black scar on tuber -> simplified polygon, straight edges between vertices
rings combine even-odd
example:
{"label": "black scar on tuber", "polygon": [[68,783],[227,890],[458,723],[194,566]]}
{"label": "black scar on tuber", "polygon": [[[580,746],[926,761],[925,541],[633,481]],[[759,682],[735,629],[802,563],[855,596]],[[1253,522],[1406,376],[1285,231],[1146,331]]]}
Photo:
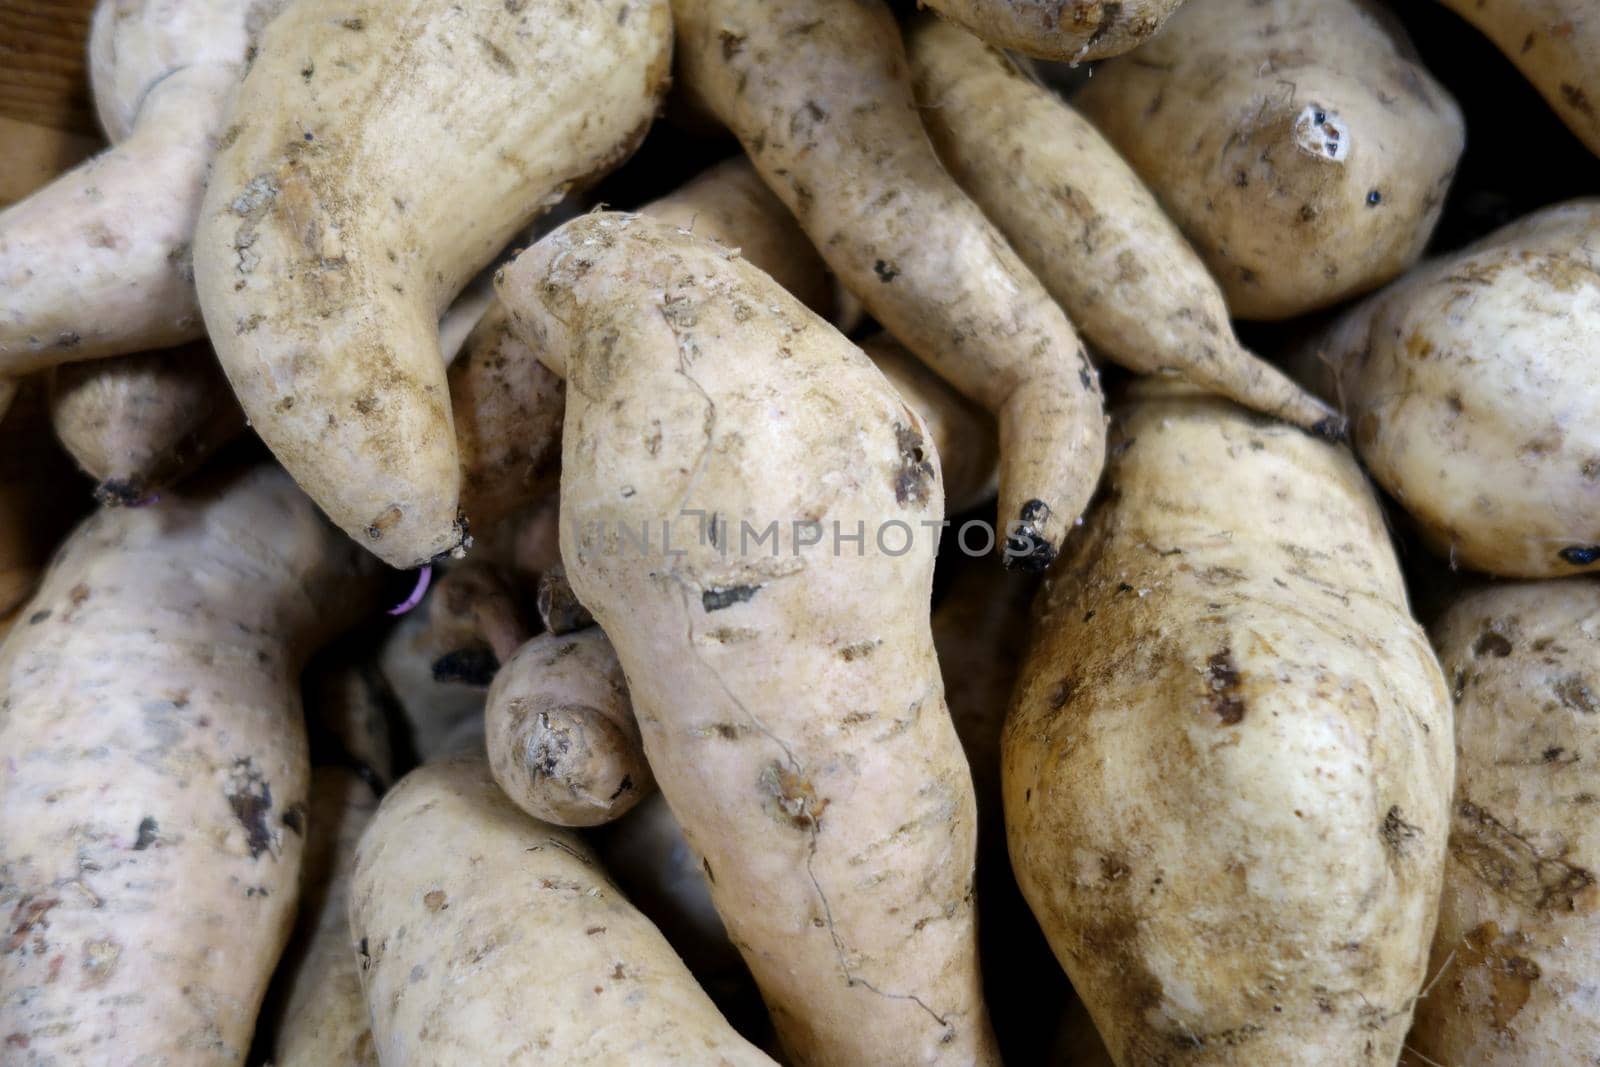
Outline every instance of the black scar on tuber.
{"label": "black scar on tuber", "polygon": [[1020,510],[1018,525],[1007,535],[1004,562],[1006,567],[1031,573],[1040,573],[1048,569],[1057,557],[1058,551],[1057,547],[1041,537],[1036,524],[1047,521],[1051,513],[1049,506],[1037,499],[1027,501]]}
{"label": "black scar on tuber", "polygon": [[1575,566],[1587,566],[1600,560],[1600,545],[1574,545],[1562,549],[1559,554],[1564,561]]}

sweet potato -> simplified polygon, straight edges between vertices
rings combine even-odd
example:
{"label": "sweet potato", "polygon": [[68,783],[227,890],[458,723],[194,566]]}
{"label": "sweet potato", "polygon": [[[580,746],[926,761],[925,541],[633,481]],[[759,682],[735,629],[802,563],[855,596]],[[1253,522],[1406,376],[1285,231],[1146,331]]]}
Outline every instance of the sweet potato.
{"label": "sweet potato", "polygon": [[348,768],[329,766],[312,770],[300,916],[281,971],[285,978],[284,1009],[273,1039],[273,1067],[378,1067],[356,956],[350,937],[349,910],[350,886],[357,844],[379,801],[369,784]]}
{"label": "sweet potato", "polygon": [[1550,104],[1577,137],[1593,151],[1600,155],[1600,48],[1600,21],[1585,0],[1440,0],[1444,5],[1481,30],[1517,67]]}
{"label": "sweet potato", "polygon": [[370,603],[363,557],[327,525],[281,470],[257,467],[141,509],[103,509],[81,525],[59,553],[19,627],[0,646],[0,887],[0,908],[7,916],[7,950],[0,958],[0,1022],[9,1061],[24,1065],[98,1062],[214,1064],[243,1063],[263,992],[293,920],[306,815],[308,763],[297,680],[308,651]]}
{"label": "sweet potato", "polygon": [[1393,1065],[1423,980],[1443,872],[1453,766],[1449,693],[1421,628],[1413,621],[1379,506],[1349,452],[1180,387],[1148,383],[1116,418],[1107,496],[1034,607],[1036,640],[1026,660],[1003,737],[1003,788],[1011,857],[1021,887],[1117,1064]]}
{"label": "sweet potato", "polygon": [[565,635],[542,634],[530,640],[501,666],[490,688],[485,709],[486,746],[494,779],[517,806],[542,822],[571,827],[595,826],[618,818],[655,789],[621,667],[605,634],[596,627]]}
{"label": "sweet potato", "polygon": [[995,1054],[978,986],[972,899],[974,816],[971,782],[945,708],[928,625],[928,597],[943,492],[925,428],[862,353],[760,271],[725,248],[641,216],[598,212],[566,224],[504,270],[498,288],[515,321],[569,380],[561,497],[561,553],[574,589],[611,638],[624,669],[651,765],[692,846],[705,857],[716,905],[761,987],[787,1051],[800,1063],[989,1063]]}
{"label": "sweet potato", "polygon": [[1592,355],[1600,341],[1600,259],[1600,200],[1580,200],[1544,209],[1410,275],[1348,312],[1300,353],[1304,370],[1340,401],[1351,422],[1354,442],[1367,468],[1417,521],[1426,540],[1454,563],[1508,577],[1555,577],[1600,568],[1600,374]]}
{"label": "sweet potato", "polygon": [[898,28],[886,5],[855,0],[672,0],[678,35],[678,75],[739,138],[761,175],[793,213],[835,273],[886,329],[957,389],[996,416],[1001,434],[1000,519],[1007,525],[1007,565],[1043,570],[1093,492],[1104,457],[1104,427],[1098,380],[1067,318],[1001,235],[944,171],[918,117]]}
{"label": "sweet potato", "polygon": [[50,376],[50,416],[55,433],[82,469],[96,481],[95,498],[111,506],[139,503],[191,473],[219,448],[244,431],[244,416],[208,345],[198,345],[55,367]]}
{"label": "sweet potato", "polygon": [[389,719],[395,707],[394,697],[371,659],[366,642],[343,641],[330,646],[307,668],[304,686],[308,728],[313,764],[324,764],[354,770],[379,793],[394,780],[396,763]]}
{"label": "sweet potato", "polygon": [[293,0],[261,35],[258,52],[239,88],[201,212],[194,253],[202,310],[222,364],[255,430],[335,522],[391,565],[410,568],[460,548],[467,534],[458,514],[460,472],[436,324],[451,299],[523,226],[572,188],[625,158],[647,129],[668,75],[671,40],[666,0],[444,4],[412,0],[357,0],[331,13],[320,0]]}
{"label": "sweet potato", "polygon": [[739,1037],[717,1011],[661,935],[611,883],[586,845],[572,833],[530,820],[501,794],[481,757],[458,757],[413,771],[386,795],[358,850],[351,899],[351,924],[379,1058],[386,1067],[428,1064],[619,1064],[770,1065],[772,1061]]}
{"label": "sweet potato", "polygon": [[275,0],[99,0],[90,43],[90,72],[101,122],[113,146],[0,214],[0,289],[6,293],[0,316],[0,372],[12,375],[65,362],[175,345],[201,336],[203,329],[196,298],[190,250],[209,161],[247,48],[255,8],[270,8]]}
{"label": "sweet potato", "polygon": [[1133,50],[1155,33],[1184,0],[1129,0],[1120,3],[1103,0],[929,0],[928,6],[989,43],[1040,58],[1073,62],[1103,59]]}
{"label": "sweet potato", "polygon": [[1246,351],[1233,332],[1220,288],[1144,184],[1093,126],[999,52],[952,25],[930,16],[920,19],[908,34],[908,48],[924,122],[950,173],[995,222],[1097,350],[1139,374],[1167,373],[1304,428],[1332,434],[1343,429],[1336,412],[1296,386],[1286,375]]}
{"label": "sweet potato", "polygon": [[1463,118],[1454,100],[1418,63],[1407,39],[1392,17],[1369,0],[1190,0],[1144,49],[1102,65],[1074,101],[1148,184],[1221,284],[1235,317],[1282,320],[1378,287],[1419,258],[1439,214],[1464,143]]}
{"label": "sweet potato", "polygon": [[1600,930],[1594,915],[1600,904],[1600,830],[1593,817],[1595,761],[1600,755],[1600,582],[1580,580],[1498,584],[1460,597],[1432,630],[1442,665],[1455,686],[1457,779],[1444,892],[1430,969],[1434,985],[1419,1004],[1409,1044],[1433,1063],[1509,1067],[1586,1062],[1600,1055],[1600,1011],[1592,992],[1600,983]]}

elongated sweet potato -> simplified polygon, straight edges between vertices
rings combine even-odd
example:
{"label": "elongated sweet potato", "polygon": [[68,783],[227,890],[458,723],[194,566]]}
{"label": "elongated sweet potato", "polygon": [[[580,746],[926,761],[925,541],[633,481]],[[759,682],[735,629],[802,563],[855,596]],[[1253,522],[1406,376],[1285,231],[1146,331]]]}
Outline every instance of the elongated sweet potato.
{"label": "elongated sweet potato", "polygon": [[1417,261],[1434,226],[1464,144],[1464,120],[1456,103],[1416,60],[1409,42],[1390,14],[1370,0],[1189,0],[1144,49],[1101,65],[1072,103],[1098,127],[1152,189],[1222,286],[1234,316],[1280,320],[1333,304],[1386,282]]}
{"label": "elongated sweet potato", "polygon": [[1340,417],[1282,373],[1245,350],[1233,332],[1220,288],[1143,182],[1093,127],[1049,90],[1020,71],[1009,58],[956,27],[930,16],[919,20],[908,36],[908,47],[924,122],[951,174],[995,222],[1096,349],[1139,374],[1169,373],[1257,410],[1327,434],[1342,430]]}
{"label": "elongated sweet potato", "polygon": [[1600,338],[1600,200],[1580,200],[1544,209],[1451,256],[1425,266],[1348,312],[1299,354],[1303,370],[1340,402],[1350,419],[1354,442],[1366,466],[1418,522],[1427,541],[1452,562],[1507,577],[1553,577],[1600,569],[1600,369],[1592,357]]}
{"label": "elongated sweet potato", "polygon": [[1431,1062],[1479,1067],[1513,1067],[1584,1062],[1600,1054],[1600,1009],[1591,993],[1600,983],[1600,929],[1594,918],[1600,903],[1600,830],[1593,817],[1595,763],[1600,751],[1600,582],[1576,580],[1499,584],[1461,597],[1433,628],[1441,663],[1455,688],[1457,779],[1444,892],[1431,963],[1432,988],[1419,1004],[1409,1043]]}
{"label": "elongated sweet potato", "polygon": [[645,133],[669,73],[671,38],[666,0],[444,4],[425,0],[358,0],[331,12],[320,0],[292,0],[266,30],[237,95],[201,212],[194,253],[201,303],[218,355],[256,431],[335,523],[392,565],[409,568],[461,547],[466,534],[458,513],[460,475],[437,326],[439,315],[462,287],[526,224],[570,189],[622,160]]}
{"label": "elongated sweet potato", "polygon": [[985,0],[929,0],[927,5],[985,41],[1044,59],[1075,62],[1108,58],[1134,49],[1158,31],[1165,20],[1184,0]]}
{"label": "elongated sweet potato", "polygon": [[61,366],[50,372],[50,416],[55,433],[85,472],[97,481],[95,497],[106,505],[137,504],[188,475],[245,428],[244,416],[208,345],[193,346]]}
{"label": "elongated sweet potato", "polygon": [[490,688],[484,713],[487,751],[495,780],[518,807],[544,822],[571,827],[594,826],[617,819],[655,789],[621,667],[608,639],[597,626],[572,634],[535,636],[504,663]]}
{"label": "elongated sweet potato", "polygon": [[944,705],[926,609],[943,492],[925,428],[862,353],[765,275],[725,248],[641,216],[599,213],[567,223],[504,270],[498,289],[517,323],[569,379],[561,500],[561,554],[574,588],[610,637],[624,668],[652,769],[694,848],[704,856],[716,904],[759,983],[785,1046],[800,1063],[989,1063],[995,1052],[979,990],[972,899],[974,816],[971,782]]}
{"label": "elongated sweet potato", "polygon": [[611,883],[586,845],[572,833],[531,820],[500,793],[481,757],[459,757],[415,770],[387,794],[359,847],[351,897],[351,924],[379,1058],[386,1067],[428,1064],[595,1064],[771,1065],[771,1060],[737,1036],[659,933]]}
{"label": "elongated sweet potato", "polygon": [[944,171],[918,117],[897,24],[886,5],[852,0],[672,0],[678,32],[679,78],[733,131],[770,187],[786,203],[835,273],[887,330],[956,388],[996,416],[1001,437],[1000,519],[1008,527],[1007,564],[1035,570],[1047,566],[1092,493],[1104,458],[1104,425],[1097,377],[1065,315],[992,224]]}
{"label": "elongated sweet potato", "polygon": [[1443,872],[1453,766],[1449,693],[1423,633],[1407,612],[1404,587],[1377,502],[1348,452],[1179,387],[1149,384],[1116,420],[1107,496],[1034,608],[1036,639],[1023,668],[1003,739],[1003,786],[1010,851],[1020,886],[1118,1064],[1389,1065],[1395,1062],[1423,979]]}
{"label": "elongated sweet potato", "polygon": [[0,214],[0,373],[11,375],[64,362],[174,345],[200,337],[203,329],[195,293],[190,250],[208,166],[245,55],[251,27],[276,0],[101,0],[96,9],[90,46],[90,71],[101,120],[113,146]]}
{"label": "elongated sweet potato", "polygon": [[1600,155],[1600,21],[1585,0],[1440,0],[1444,5],[1480,29],[1520,70],[1574,132],[1593,151]]}
{"label": "elongated sweet potato", "polygon": [[379,1067],[349,924],[350,883],[358,843],[379,802],[368,783],[346,767],[315,767],[311,776],[304,884],[294,936],[283,962],[284,1009],[273,1040],[273,1067]]}
{"label": "elongated sweet potato", "polygon": [[297,679],[308,651],[370,602],[363,557],[327,525],[281,470],[257,467],[141,509],[103,509],[80,526],[63,548],[17,629],[0,646],[0,752],[0,910],[8,916],[6,951],[0,958],[0,1023],[9,1062],[36,1065],[101,1061],[203,1065],[243,1063],[263,992],[293,920],[306,816],[307,756]]}

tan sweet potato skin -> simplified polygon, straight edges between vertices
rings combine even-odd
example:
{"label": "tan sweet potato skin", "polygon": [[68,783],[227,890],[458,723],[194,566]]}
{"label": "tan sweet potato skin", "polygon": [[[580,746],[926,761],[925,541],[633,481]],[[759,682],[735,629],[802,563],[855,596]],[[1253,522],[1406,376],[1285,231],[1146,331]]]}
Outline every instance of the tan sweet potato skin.
{"label": "tan sweet potato skin", "polygon": [[595,626],[573,634],[535,636],[503,664],[490,688],[485,710],[486,745],[494,779],[518,807],[544,822],[571,827],[595,826],[619,818],[654,789],[654,780],[645,757],[621,665],[606,635]]}
{"label": "tan sweet potato skin", "polygon": [[95,498],[108,505],[137,504],[191,473],[220,448],[245,430],[245,418],[208,345],[197,345],[60,366],[50,371],[50,417],[55,433],[83,470],[97,482]]}
{"label": "tan sweet potato skin", "polygon": [[458,517],[460,474],[438,331],[438,316],[462,287],[514,234],[573,187],[625,158],[647,128],[670,70],[670,17],[665,0],[444,4],[410,0],[359,0],[331,14],[319,0],[294,0],[265,30],[224,132],[196,235],[195,260],[201,303],[218,355],[256,431],[337,525],[395,567],[413,567],[461,546],[466,532]]}
{"label": "tan sweet potato skin", "polygon": [[1035,606],[1036,640],[1024,665],[1003,739],[1003,788],[1012,861],[1019,884],[1118,1064],[1393,1065],[1424,973],[1443,867],[1453,763],[1449,695],[1425,637],[1407,613],[1404,588],[1377,503],[1350,454],[1216,400],[1150,384],[1116,418],[1107,495]]}
{"label": "tan sweet potato skin", "polygon": [[1538,90],[1572,130],[1592,151],[1600,155],[1600,19],[1584,0],[1440,0],[1443,4],[1477,27],[1508,57]]}
{"label": "tan sweet potato skin", "polygon": [[769,1065],[771,1061],[730,1028],[659,933],[616,889],[586,845],[574,834],[530,820],[499,791],[481,757],[455,757],[414,771],[386,795],[358,850],[351,900],[351,940],[358,954],[378,1052],[384,1067],[471,1064],[595,1064]]}
{"label": "tan sweet potato skin", "polygon": [[1076,62],[1109,58],[1136,48],[1159,30],[1164,21],[1185,0],[938,0],[929,0],[927,5],[980,38],[995,45],[1045,59]]}
{"label": "tan sweet potato skin", "polygon": [[379,802],[371,787],[347,767],[318,767],[312,770],[309,805],[309,822],[299,920],[282,965],[288,976],[283,1013],[273,1044],[273,1067],[379,1067],[350,931],[348,901],[357,845]]}
{"label": "tan sweet potato skin", "polygon": [[[935,541],[920,524],[944,517],[938,470],[922,424],[861,352],[768,278],[724,248],[638,216],[594,213],[557,230],[506,270],[499,289],[519,325],[565,359],[569,406],[563,453],[561,553],[574,588],[616,646],[657,781],[707,865],[714,900],[759,983],[787,1052],[800,1064],[990,1063],[995,1055],[978,987],[972,903],[974,816],[971,782],[945,708],[926,616]],[[796,548],[794,519],[868,530],[863,546]],[[898,555],[880,550],[872,532],[893,520],[917,531]],[[777,542],[740,552],[741,522],[759,531],[775,520]],[[621,544],[619,530],[654,524],[653,552]],[[717,514],[720,533],[697,543],[698,522],[679,509]],[[665,520],[684,556],[663,559],[659,525]]]}
{"label": "tan sweet potato skin", "polygon": [[1374,477],[1405,506],[1433,547],[1458,565],[1506,577],[1556,577],[1600,569],[1600,368],[1593,358],[1600,330],[1600,200],[1578,200],[1540,210],[1454,255],[1428,264],[1345,314],[1300,354],[1302,365],[1345,408],[1358,452]]}
{"label": "tan sweet potato skin", "polygon": [[369,589],[356,575],[365,560],[327,525],[281,470],[257,467],[144,509],[102,510],[85,522],[64,546],[18,627],[0,647],[0,890],[0,912],[8,917],[0,959],[0,1033],[6,1034],[6,1062],[25,1066],[116,1061],[170,1066],[243,1063],[263,992],[293,920],[306,814],[307,760],[297,676],[311,647],[366,606]]}
{"label": "tan sweet potato skin", "polygon": [[1497,1067],[1590,1063],[1600,1057],[1600,1011],[1593,992],[1600,981],[1600,887],[1600,830],[1594,818],[1594,763],[1600,752],[1600,581],[1572,580],[1498,584],[1462,596],[1434,626],[1433,639],[1456,700],[1457,781],[1445,885],[1429,974],[1439,976],[1420,1003],[1408,1044],[1437,1063]]}
{"label": "tan sweet potato skin", "polygon": [[1001,53],[949,23],[926,15],[909,28],[907,45],[925,126],[952,175],[996,224],[1097,351],[1138,373],[1172,375],[1294,424],[1331,434],[1342,425],[1334,411],[1243,348],[1233,331],[1221,289],[1137,175],[1087,120]]}
{"label": "tan sweet potato skin", "polygon": [[1099,381],[1065,315],[1001,235],[943,169],[919,119],[897,23],[885,5],[857,0],[674,0],[679,77],[740,140],[762,177],[792,212],[839,279],[892,335],[965,395],[997,416],[1002,460],[999,505],[1001,525],[1021,524],[1009,563],[1038,569],[1048,564],[1094,489],[1105,454]]}
{"label": "tan sweet potato skin", "polygon": [[1366,0],[1189,0],[1139,53],[1103,64],[1073,101],[1144,178],[1220,283],[1235,317],[1280,320],[1336,303],[1390,280],[1418,259],[1436,222],[1465,139],[1459,106],[1413,58],[1409,43],[1388,12]]}

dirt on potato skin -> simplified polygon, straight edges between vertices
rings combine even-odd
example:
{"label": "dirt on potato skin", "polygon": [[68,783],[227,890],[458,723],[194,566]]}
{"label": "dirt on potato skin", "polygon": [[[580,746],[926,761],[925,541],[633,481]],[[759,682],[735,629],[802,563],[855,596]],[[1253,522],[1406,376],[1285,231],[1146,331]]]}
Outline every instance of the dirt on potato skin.
{"label": "dirt on potato skin", "polygon": [[297,677],[307,653],[368,605],[376,587],[358,551],[343,542],[280,470],[261,468],[225,473],[148,508],[100,510],[67,541],[19,625],[0,647],[0,741],[9,757],[0,771],[0,911],[10,917],[0,959],[0,1030],[20,1065],[94,1061],[105,1047],[170,1064],[242,1063],[258,1006],[293,919],[306,822],[307,754]]}
{"label": "dirt on potato skin", "polygon": [[1178,1064],[1389,1064],[1397,1057],[1424,970],[1443,866],[1453,762],[1448,691],[1421,630],[1409,617],[1401,577],[1376,501],[1349,453],[1178,387],[1146,382],[1117,413],[1106,497],[1034,608],[1035,635],[1003,737],[1003,783],[1011,857],[1025,895],[1118,1062]]}
{"label": "dirt on potato skin", "polygon": [[1535,1062],[1579,1062],[1600,1050],[1600,1015],[1581,993],[1596,981],[1597,940],[1593,920],[1600,903],[1600,836],[1595,832],[1593,762],[1600,754],[1600,703],[1600,583],[1591,578],[1486,585],[1459,595],[1434,625],[1432,634],[1456,701],[1457,780],[1445,886],[1429,972],[1438,976],[1430,993],[1421,1001],[1408,1043],[1436,1062],[1504,1067]]}

